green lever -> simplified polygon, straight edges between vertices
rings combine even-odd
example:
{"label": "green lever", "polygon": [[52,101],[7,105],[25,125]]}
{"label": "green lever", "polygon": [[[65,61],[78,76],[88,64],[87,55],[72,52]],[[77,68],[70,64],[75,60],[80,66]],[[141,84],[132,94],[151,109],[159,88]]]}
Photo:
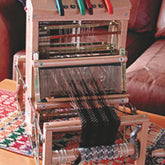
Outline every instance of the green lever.
{"label": "green lever", "polygon": [[77,0],[78,5],[81,13],[81,15],[85,15],[85,6],[83,0]]}
{"label": "green lever", "polygon": [[56,2],[59,13],[60,16],[64,16],[64,6],[63,8],[62,0],[56,0]]}

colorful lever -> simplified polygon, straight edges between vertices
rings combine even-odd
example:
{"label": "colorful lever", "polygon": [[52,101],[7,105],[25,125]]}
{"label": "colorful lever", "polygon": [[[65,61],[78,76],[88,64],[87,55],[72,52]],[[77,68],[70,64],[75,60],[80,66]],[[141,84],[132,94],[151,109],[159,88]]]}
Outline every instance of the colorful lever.
{"label": "colorful lever", "polygon": [[58,10],[60,16],[64,16],[64,8],[62,2],[62,0],[56,0],[56,2]]}
{"label": "colorful lever", "polygon": [[110,0],[104,0],[105,3],[109,14],[113,14],[113,8]]}
{"label": "colorful lever", "polygon": [[87,8],[89,12],[90,15],[94,14],[93,13],[93,8],[91,3],[90,0],[84,0]]}
{"label": "colorful lever", "polygon": [[81,15],[85,15],[85,7],[83,1],[84,0],[77,0],[78,5],[81,13]]}

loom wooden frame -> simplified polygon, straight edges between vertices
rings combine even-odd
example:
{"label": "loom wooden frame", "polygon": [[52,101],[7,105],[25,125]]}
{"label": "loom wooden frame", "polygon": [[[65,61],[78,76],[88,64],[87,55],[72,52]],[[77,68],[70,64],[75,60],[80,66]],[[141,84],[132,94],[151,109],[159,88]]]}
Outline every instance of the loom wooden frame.
{"label": "loom wooden frame", "polygon": [[[35,83],[40,81],[38,75],[37,77],[37,72],[38,68],[43,67],[41,66],[48,67],[63,65],[76,65],[78,61],[80,65],[88,64],[103,63],[108,63],[121,62],[126,63],[127,59],[126,55],[111,56],[107,57],[106,56],[100,57],[86,57],[79,60],[74,58],[62,60],[61,59],[57,60],[39,60],[38,55],[39,55],[38,44],[39,22],[42,21],[62,21],[69,20],[67,21],[77,20],[121,20],[121,32],[119,40],[119,49],[125,48],[128,22],[130,11],[131,6],[129,0],[122,0],[124,1],[116,0],[111,0],[113,7],[113,14],[111,15],[103,8],[98,7],[94,9],[94,15],[89,15],[88,12],[85,16],[80,14],[80,13],[77,7],[74,11],[72,8],[68,8],[65,13],[65,16],[59,16],[58,11],[56,7],[55,1],[51,0],[49,2],[46,0],[28,0],[26,5],[27,5],[26,15],[27,17],[26,22],[27,20],[26,26],[27,24],[26,31],[26,41],[27,39],[26,46],[26,80],[27,88],[25,100],[25,106],[26,112],[25,110],[26,121],[27,125],[26,130],[29,134],[32,134],[33,116],[30,110],[31,109],[27,98],[31,98],[33,106],[37,109],[40,108],[39,98],[39,94],[35,94]],[[70,6],[70,4],[76,4],[75,0],[66,1],[68,0],[63,0],[63,4]],[[97,5],[102,4],[102,0],[91,0],[91,3]],[[118,103],[122,103],[120,101],[128,102],[128,98],[127,100],[125,96],[120,98],[122,99],[118,99]],[[48,103],[48,107],[53,105],[52,103]],[[54,103],[54,105],[58,104],[59,103]],[[114,104],[117,102],[115,100]]]}
{"label": "loom wooden frame", "polygon": [[[50,122],[44,123],[43,130],[44,134],[43,153],[43,165],[51,165],[56,162],[51,162],[54,161],[58,162],[58,157],[53,157],[52,144],[52,133],[54,132],[58,132],[58,133],[62,132],[81,131],[81,121],[79,120],[75,120],[71,121],[54,122]],[[144,115],[135,115],[133,116],[124,116],[120,117],[121,122],[121,126],[131,125],[136,124],[141,124],[142,126],[139,134],[138,135],[138,139],[140,142],[140,153],[139,157],[134,163],[134,165],[145,165],[145,158],[147,142],[148,130],[149,124],[149,120],[148,116]],[[130,145],[129,151],[130,155],[133,155],[135,152],[135,146]],[[70,155],[69,153],[70,158],[68,159],[74,160],[75,158],[72,151],[69,151]]]}
{"label": "loom wooden frame", "polygon": [[[80,65],[95,64],[110,63],[121,62],[126,63],[127,59],[126,55],[111,56],[105,57],[106,56],[98,57],[85,57],[81,59],[72,58],[63,60],[39,60],[38,40],[39,26],[40,21],[67,21],[78,20],[121,20],[121,32],[119,40],[119,49],[125,49],[128,22],[130,11],[131,6],[129,0],[111,0],[114,12],[111,16],[104,8],[96,8],[94,11],[94,15],[90,15],[86,14],[85,16],[80,14],[78,7],[74,10],[70,8],[67,9],[64,17],[59,16],[54,0],[46,1],[48,0],[27,0],[27,17],[26,40],[27,38],[26,47],[26,82],[27,88],[25,100],[25,108],[26,126],[26,130],[29,135],[33,136],[33,115],[31,111],[31,106],[29,103],[29,99],[31,100],[32,104],[36,111],[40,110],[46,106],[38,102],[40,96],[35,94],[35,81],[39,81],[39,78],[37,74],[39,68],[43,67],[47,67],[75,65],[79,64]],[[143,116],[135,116],[128,117],[121,117],[122,125],[142,124],[142,128],[141,132],[138,138],[141,143],[140,154],[139,160],[135,161],[135,165],[143,165],[145,161],[146,144],[148,124],[149,124],[148,118]],[[50,165],[49,162],[51,159],[52,151],[50,150],[51,136],[52,132],[56,130],[56,123],[49,123],[49,127],[46,122],[44,125],[44,133],[45,139],[44,146],[43,165]],[[109,99],[113,102],[110,104],[117,104],[123,99],[125,103],[128,102],[128,95],[115,95],[116,98],[111,98]],[[50,102],[47,104],[47,108],[59,106],[59,108],[63,106],[57,102]],[[63,0],[63,4],[75,4],[75,0]],[[78,130],[82,127],[80,121],[74,121],[72,125],[78,123]],[[101,0],[90,0],[97,5],[103,1]],[[63,105],[67,107],[68,103],[65,102]],[[117,98],[120,101],[114,100]],[[66,123],[71,126],[72,124]],[[71,127],[67,127],[69,130]],[[74,129],[77,129],[75,126]]]}

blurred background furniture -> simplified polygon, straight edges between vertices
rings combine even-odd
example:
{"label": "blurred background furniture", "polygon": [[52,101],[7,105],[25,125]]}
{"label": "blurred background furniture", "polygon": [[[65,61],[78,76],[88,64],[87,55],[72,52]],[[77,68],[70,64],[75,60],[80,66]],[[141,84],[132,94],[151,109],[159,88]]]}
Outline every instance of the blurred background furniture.
{"label": "blurred background furniture", "polygon": [[[141,17],[144,22],[146,22],[143,27],[145,29],[150,29],[152,33],[155,29],[157,33],[154,33],[154,40],[151,41],[152,45],[147,48],[144,53],[138,57],[136,61],[130,66],[128,67],[127,72],[127,88],[130,95],[130,102],[137,108],[146,111],[162,115],[165,115],[165,67],[164,63],[165,59],[165,0],[163,0],[161,5],[160,12],[157,12],[159,8],[159,5],[161,1],[157,0],[158,1],[150,0],[151,1],[143,0],[140,1],[141,7],[146,13],[141,12]],[[154,28],[155,21],[158,13],[159,13],[157,21],[157,28]],[[140,45],[145,45],[146,41],[142,40]],[[148,4],[147,6],[143,1],[147,1],[147,2],[152,4],[152,6]]]}
{"label": "blurred background furniture", "polygon": [[20,50],[25,49],[25,14],[24,9],[19,1],[15,0],[1,0],[0,3],[0,80],[2,80],[5,78],[11,78],[12,72],[12,62],[13,56],[16,52]]}

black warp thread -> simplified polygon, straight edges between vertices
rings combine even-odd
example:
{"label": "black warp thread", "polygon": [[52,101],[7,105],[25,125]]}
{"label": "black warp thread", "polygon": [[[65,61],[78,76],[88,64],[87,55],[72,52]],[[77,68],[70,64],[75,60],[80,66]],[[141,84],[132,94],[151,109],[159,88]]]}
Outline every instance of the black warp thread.
{"label": "black warp thread", "polygon": [[[72,71],[63,69],[63,75],[65,78],[65,82],[67,82],[67,78],[71,80],[69,84],[66,84],[70,91],[69,94],[72,98],[76,97],[78,99],[73,99],[74,105],[75,103],[77,108],[78,107],[77,111],[80,118],[82,124],[82,128],[80,141],[79,146],[83,148],[88,148],[97,146],[101,146],[110,145],[114,144],[120,124],[120,120],[115,111],[115,107],[109,107],[106,103],[103,97],[98,84],[94,78],[92,74],[88,75],[90,77],[93,84],[92,90],[90,89],[89,89],[88,85],[85,80],[85,77],[84,77],[78,73],[74,72],[74,76],[78,77],[78,79],[75,79],[71,73]],[[80,157],[80,155],[74,163],[73,161],[73,164],[77,164],[81,161]],[[97,100],[93,101],[92,96],[96,96]],[[84,101],[82,98],[84,96],[86,96],[86,94],[88,95]],[[80,82],[75,82],[78,80]],[[100,93],[100,95],[97,94]]]}
{"label": "black warp thread", "polygon": [[[90,90],[85,80],[85,77],[77,73],[74,73],[77,78],[78,76],[78,80],[80,80],[78,84],[80,85],[79,88],[76,85],[77,82],[74,81],[74,77],[72,80],[72,90],[74,91],[74,95],[82,97],[84,95],[83,94],[80,90],[80,86],[83,91],[86,91],[83,93],[87,93],[88,97],[85,101],[85,102],[90,108],[86,108],[83,103],[80,99],[77,101],[79,109],[77,110],[81,120],[82,124],[82,130],[80,143],[80,147],[89,147],[105,145],[110,145],[114,144],[115,139],[116,139],[118,128],[120,124],[120,120],[112,106],[111,108],[110,106],[109,108],[104,100],[103,96],[99,95],[95,95],[95,93],[97,93],[101,93],[100,89],[97,83],[92,74],[88,75],[90,78],[93,84],[93,89],[94,93]],[[94,95],[97,96],[97,104],[95,104],[91,97]],[[70,76],[71,78],[71,74],[67,74]],[[99,105],[101,107],[96,107]]]}

